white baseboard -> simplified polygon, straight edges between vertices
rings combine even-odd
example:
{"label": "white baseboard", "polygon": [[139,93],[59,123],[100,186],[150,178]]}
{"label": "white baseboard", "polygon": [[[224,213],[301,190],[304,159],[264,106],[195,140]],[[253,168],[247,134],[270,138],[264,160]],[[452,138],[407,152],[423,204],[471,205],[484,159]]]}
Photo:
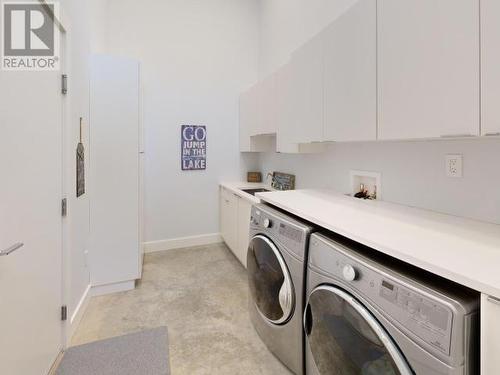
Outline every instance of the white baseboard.
{"label": "white baseboard", "polygon": [[120,282],[109,284],[92,286],[90,293],[91,296],[98,296],[115,293],[127,291],[135,289],[135,280],[131,280],[129,281]]}
{"label": "white baseboard", "polygon": [[90,300],[90,295],[91,285],[89,284],[85,290],[71,317],[69,323],[69,329],[68,333],[67,342],[70,343],[73,336],[76,331],[87,308],[88,304]]}
{"label": "white baseboard", "polygon": [[161,251],[184,248],[188,247],[199,246],[214,244],[222,242],[222,236],[218,233],[214,233],[212,234],[208,234],[186,237],[171,239],[156,241],[149,242],[145,242],[144,245],[145,253],[151,253]]}

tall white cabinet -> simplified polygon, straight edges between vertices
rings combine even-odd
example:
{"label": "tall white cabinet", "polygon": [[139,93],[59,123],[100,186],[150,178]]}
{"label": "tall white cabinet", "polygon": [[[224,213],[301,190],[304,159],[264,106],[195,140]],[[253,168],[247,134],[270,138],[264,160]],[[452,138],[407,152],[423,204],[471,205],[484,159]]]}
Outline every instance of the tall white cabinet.
{"label": "tall white cabinet", "polygon": [[500,368],[500,357],[499,359],[500,349],[500,299],[483,294],[482,293],[481,300],[481,375],[490,375],[497,374]]}
{"label": "tall white cabinet", "polygon": [[482,135],[488,136],[493,135],[500,135],[500,47],[500,1],[496,0],[481,0],[481,49],[482,97],[482,123],[481,125]]}
{"label": "tall white cabinet", "polygon": [[91,283],[93,287],[112,288],[115,284],[117,289],[131,287],[141,274],[142,262],[141,230],[142,222],[142,201],[141,196],[143,155],[140,114],[140,90],[139,61],[127,58],[103,55],[95,55],[91,62],[90,99],[90,147],[89,154],[91,167],[90,190],[91,201],[90,216],[90,241],[89,252]]}
{"label": "tall white cabinet", "polygon": [[378,85],[379,114],[378,135],[381,140],[392,139],[433,138],[463,136],[476,136],[479,132],[479,0],[378,0]]}

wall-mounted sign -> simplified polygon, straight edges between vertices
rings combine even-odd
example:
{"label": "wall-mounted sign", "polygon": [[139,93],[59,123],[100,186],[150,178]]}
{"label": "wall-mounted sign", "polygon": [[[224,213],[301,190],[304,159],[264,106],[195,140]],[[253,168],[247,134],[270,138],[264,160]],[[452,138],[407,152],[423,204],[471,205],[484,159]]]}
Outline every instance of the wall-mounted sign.
{"label": "wall-mounted sign", "polygon": [[206,143],[207,135],[205,126],[187,125],[182,125],[181,130],[181,166],[182,170],[206,170]]}
{"label": "wall-mounted sign", "polygon": [[76,181],[76,196],[79,197],[85,194],[85,151],[82,139],[82,125],[84,119],[80,118],[80,140],[77,146],[76,155],[76,174],[77,172]]}

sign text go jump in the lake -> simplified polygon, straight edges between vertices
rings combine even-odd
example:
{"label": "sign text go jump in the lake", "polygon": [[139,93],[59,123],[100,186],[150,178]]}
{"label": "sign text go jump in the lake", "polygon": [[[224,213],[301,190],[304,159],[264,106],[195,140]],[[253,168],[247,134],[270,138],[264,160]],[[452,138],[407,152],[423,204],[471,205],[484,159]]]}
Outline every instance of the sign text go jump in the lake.
{"label": "sign text go jump in the lake", "polygon": [[181,137],[182,147],[181,164],[182,170],[206,170],[206,143],[207,135],[205,126],[187,125],[182,125],[181,130]]}

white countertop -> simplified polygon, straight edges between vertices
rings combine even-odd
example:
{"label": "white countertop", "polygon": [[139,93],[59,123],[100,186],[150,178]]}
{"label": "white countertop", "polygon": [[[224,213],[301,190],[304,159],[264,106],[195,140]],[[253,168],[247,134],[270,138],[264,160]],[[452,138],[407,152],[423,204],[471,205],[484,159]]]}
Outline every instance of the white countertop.
{"label": "white countertop", "polygon": [[434,212],[386,202],[360,200],[328,190],[297,190],[283,192],[257,193],[258,198],[317,225],[354,240],[396,258],[486,294],[500,298],[500,225],[486,223]]}
{"label": "white countertop", "polygon": [[260,183],[238,182],[221,182],[220,185],[235,194],[255,204],[259,203],[262,201],[257,197],[242,191],[242,189],[253,189],[264,188],[273,191],[273,189],[268,185],[264,183]]}

